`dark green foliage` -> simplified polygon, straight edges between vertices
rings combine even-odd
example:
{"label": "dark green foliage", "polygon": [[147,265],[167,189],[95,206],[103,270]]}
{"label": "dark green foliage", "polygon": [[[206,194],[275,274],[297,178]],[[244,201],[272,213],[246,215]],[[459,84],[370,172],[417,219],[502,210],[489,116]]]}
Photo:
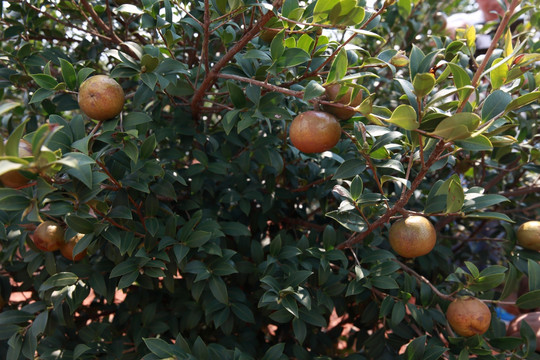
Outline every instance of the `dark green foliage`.
{"label": "dark green foliage", "polygon": [[[438,12],[458,11],[461,1],[375,1],[372,8],[354,0],[285,1],[225,0],[191,1],[169,0],[31,1],[0,1],[0,16],[3,25],[0,46],[0,131],[7,142],[0,144],[0,175],[17,169],[31,181],[18,189],[0,187],[0,294],[5,303],[0,316],[0,358],[5,359],[119,359],[440,359],[466,359],[473,354],[483,359],[534,359],[534,332],[523,324],[519,338],[506,336],[504,324],[494,316],[488,334],[467,339],[453,335],[443,313],[454,294],[469,294],[493,303],[515,292],[520,279],[528,275],[528,290],[515,301],[521,309],[534,309],[540,302],[540,254],[515,245],[516,224],[539,218],[537,202],[540,152],[538,145],[539,74],[538,3],[524,1],[521,6],[522,23],[508,36],[502,36],[490,58],[475,57],[470,32],[456,40],[445,35]],[[322,84],[347,81],[365,96],[354,117],[340,123],[345,133],[331,153],[305,155],[288,142],[288,125],[297,114],[327,104]],[[411,260],[397,258],[387,242],[389,224],[402,215],[418,213],[427,215],[439,231],[437,245],[430,254]],[[121,84],[127,96],[123,114],[103,122],[91,120],[79,111],[76,92],[88,75],[109,74]],[[87,250],[87,257],[75,263],[57,253],[41,253],[31,242],[33,229],[41,220],[54,220],[66,228],[66,241],[78,233],[86,234],[74,248],[74,255]],[[21,137],[32,143],[33,157],[19,158],[16,152]],[[280,30],[269,44],[257,37],[266,25]],[[483,63],[486,76],[474,77]],[[489,25],[479,31],[495,30]]]}

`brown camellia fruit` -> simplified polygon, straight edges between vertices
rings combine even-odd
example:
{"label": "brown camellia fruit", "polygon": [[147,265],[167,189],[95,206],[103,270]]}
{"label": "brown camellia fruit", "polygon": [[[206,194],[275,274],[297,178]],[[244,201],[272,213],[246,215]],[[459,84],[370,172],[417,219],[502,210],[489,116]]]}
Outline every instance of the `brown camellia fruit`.
{"label": "brown camellia fruit", "polygon": [[88,117],[99,121],[111,119],[118,115],[121,111],[124,105],[125,97],[122,87],[113,79],[105,75],[97,75],[89,78],[82,83],[79,90],[78,98],[78,102],[81,109]]}
{"label": "brown camellia fruit", "polygon": [[50,221],[44,221],[36,228],[33,234],[33,242],[40,250],[45,251],[54,251],[59,250],[64,242],[64,230],[61,226],[54,222]]}
{"label": "brown camellia fruit", "polygon": [[540,251],[540,221],[529,221],[524,223],[518,228],[517,233],[517,240],[520,245],[527,249],[538,251]]}
{"label": "brown camellia fruit", "polygon": [[491,313],[487,305],[475,297],[465,296],[455,300],[449,305],[446,313],[446,317],[449,323],[457,334],[467,337],[472,336],[477,334],[482,335],[488,330],[491,320]]}
{"label": "brown camellia fruit", "polygon": [[[338,103],[355,107],[361,104],[363,98],[362,91],[359,91],[357,95],[351,101],[352,94],[354,90],[354,87],[349,87],[346,93],[338,98],[339,91],[342,85],[336,83],[328,85],[325,87],[326,91],[325,93],[328,100]],[[337,117],[342,120],[346,120],[350,118],[355,114],[354,110],[328,105],[323,106],[325,110],[333,114]]]}
{"label": "brown camellia fruit", "polygon": [[87,252],[86,250],[83,251],[79,253],[75,256],[73,256],[73,250],[75,246],[84,236],[84,234],[79,233],[73,237],[67,242],[65,242],[61,245],[60,250],[61,254],[66,258],[72,261],[79,261],[85,257]]}
{"label": "brown camellia fruit", "polygon": [[296,148],[305,153],[318,153],[329,150],[337,144],[341,136],[341,128],[335,116],[326,112],[318,111],[307,111],[296,116],[291,123],[289,131],[289,136],[292,143]]}
{"label": "brown camellia fruit", "polygon": [[427,254],[434,248],[436,241],[436,233],[435,229],[429,220],[422,216],[411,216],[399,220],[392,225],[389,231],[389,242],[394,251],[400,255],[407,258],[413,258]]}
{"label": "brown camellia fruit", "polygon": [[[12,188],[19,188],[27,184],[31,180],[25,176],[18,170],[12,170],[0,175],[0,181],[4,186]],[[32,156],[32,146],[27,140],[21,139],[19,146],[19,157],[28,157]]]}

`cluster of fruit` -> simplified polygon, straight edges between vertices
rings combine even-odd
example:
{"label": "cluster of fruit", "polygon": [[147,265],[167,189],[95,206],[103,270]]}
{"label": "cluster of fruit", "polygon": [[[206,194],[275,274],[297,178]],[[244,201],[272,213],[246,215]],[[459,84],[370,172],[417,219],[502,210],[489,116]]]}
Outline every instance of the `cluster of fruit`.
{"label": "cluster of fruit", "polygon": [[291,143],[299,150],[305,153],[320,153],[331,149],[337,144],[341,136],[341,127],[338,120],[346,120],[351,118],[356,112],[349,107],[355,107],[361,104],[363,96],[361,91],[348,86],[336,83],[325,86],[326,99],[338,105],[323,105],[324,111],[316,111],[312,110],[301,113],[294,118],[290,126],[289,135]]}
{"label": "cluster of fruit", "polygon": [[[397,221],[390,227],[389,234],[389,242],[393,250],[398,254],[406,258],[412,258],[428,254],[434,248],[436,241],[436,233],[435,229],[429,220],[421,216],[410,216]],[[486,304],[477,298],[469,296],[464,296],[456,299],[449,305],[446,314],[447,320],[456,333],[462,336],[472,336],[478,334],[484,334],[489,328],[491,320],[491,314],[490,310]],[[540,221],[528,221],[519,227],[517,233],[517,242],[524,248],[536,251],[540,251]]]}
{"label": "cluster of fruit", "polygon": [[[89,117],[94,120],[103,121],[116,117],[122,110],[125,100],[124,90],[114,79],[104,75],[97,75],[89,78],[82,83],[79,90],[78,101],[81,110]],[[64,240],[65,231],[60,225],[52,221],[41,222],[30,237],[37,248],[43,251],[51,252],[59,250],[64,257],[73,261],[78,261],[86,256],[86,249],[73,257],[73,250],[76,244],[83,238],[85,234],[78,233],[68,241]],[[3,186],[18,189],[28,185],[32,178],[24,175],[31,175],[36,176],[38,169],[31,162],[29,166],[19,169],[10,170],[0,175],[0,181]],[[21,139],[19,143],[18,156],[22,158],[33,158],[32,146],[28,141]]]}
{"label": "cluster of fruit", "polygon": [[75,246],[84,236],[84,234],[79,233],[72,237],[68,242],[64,241],[65,230],[59,225],[52,221],[44,221],[37,226],[31,237],[32,240],[35,246],[42,251],[51,252],[59,250],[64,257],[72,261],[79,261],[86,256],[86,250],[82,251],[73,257],[73,250]]}

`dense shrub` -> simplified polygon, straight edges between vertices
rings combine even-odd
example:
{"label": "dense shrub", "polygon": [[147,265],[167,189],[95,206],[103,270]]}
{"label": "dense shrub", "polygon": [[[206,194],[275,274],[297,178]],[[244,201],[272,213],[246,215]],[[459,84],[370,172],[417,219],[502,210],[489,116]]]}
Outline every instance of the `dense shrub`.
{"label": "dense shrub", "polygon": [[[12,0],[0,2],[3,35],[0,44],[0,112],[3,141],[0,145],[0,216],[1,270],[0,357],[8,359],[309,359],[313,358],[386,359],[535,359],[535,334],[524,322],[518,336],[507,337],[505,324],[498,315],[502,304],[515,304],[513,311],[528,311],[540,305],[540,253],[515,244],[518,225],[539,218],[538,86],[540,79],[539,3],[513,0],[495,22],[458,31],[455,39],[445,33],[442,14],[468,8],[459,1],[376,1],[368,7],[363,0],[274,0],[131,0]],[[354,110],[354,117],[340,121],[342,138],[331,151],[305,155],[288,140],[288,126],[299,113],[331,107]],[[76,95],[84,79],[97,74],[111,75],[127,94],[123,111],[112,119],[93,121],[80,110]],[[409,214],[426,216],[438,232],[435,248],[426,255],[408,260],[394,253],[388,241],[389,225]],[[455,335],[444,315],[450,301],[462,295],[475,296],[488,304],[493,318],[487,333],[466,338]],[[59,251],[41,251],[34,245],[33,232],[43,220],[57,223],[81,260],[74,262]],[[325,85],[337,82],[350,85],[352,98],[362,92],[362,103],[354,108],[325,98]],[[491,34],[492,44],[485,54],[475,48],[477,34]],[[31,143],[31,153],[18,152],[21,138]],[[23,181],[11,186],[7,175]]]}

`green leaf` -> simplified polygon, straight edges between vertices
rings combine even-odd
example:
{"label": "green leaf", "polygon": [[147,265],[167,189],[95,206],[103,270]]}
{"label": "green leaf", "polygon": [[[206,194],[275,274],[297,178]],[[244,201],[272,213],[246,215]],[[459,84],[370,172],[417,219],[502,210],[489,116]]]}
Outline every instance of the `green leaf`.
{"label": "green leaf", "polygon": [[228,295],[227,286],[221,277],[217,276],[212,276],[210,279],[209,284],[209,288],[212,293],[217,300],[222,303],[227,305],[229,303],[229,299]]}
{"label": "green leaf", "polygon": [[441,121],[434,131],[430,134],[442,137],[448,141],[465,139],[471,136],[472,132],[477,128],[480,122],[480,117],[473,113],[462,112],[453,115]]}
{"label": "green leaf", "polygon": [[356,175],[353,179],[350,186],[350,192],[352,199],[356,201],[362,194],[363,190],[363,182],[360,176]]}
{"label": "green leaf", "polygon": [[296,66],[306,62],[311,59],[310,55],[302,49],[298,48],[286,48],[283,53],[282,56],[277,59],[276,64],[279,67],[284,67],[288,68]]}
{"label": "green leaf", "polygon": [[325,88],[320,84],[314,80],[311,80],[307,85],[304,91],[303,100],[307,101],[322,95],[325,93]]}
{"label": "green leaf", "polygon": [[66,216],[65,220],[69,227],[79,233],[85,234],[89,234],[94,232],[94,226],[92,222],[76,215],[71,214]]}
{"label": "green leaf", "polygon": [[376,277],[371,279],[372,284],[376,287],[382,289],[388,290],[395,289],[399,289],[399,286],[396,281],[392,278],[388,276],[386,277]]}
{"label": "green leaf", "polygon": [[231,308],[234,314],[241,320],[248,323],[255,323],[255,319],[252,311],[246,305],[239,303],[232,303]]}
{"label": "green leaf", "polygon": [[426,341],[427,336],[425,335],[417,338],[410,342],[406,349],[407,360],[423,360],[424,356]]}
{"label": "green leaf", "polygon": [[267,351],[266,352],[262,358],[262,360],[273,360],[280,359],[283,354],[283,352],[285,348],[285,343],[279,343],[275,345],[274,345]]}
{"label": "green leaf", "polygon": [[246,104],[246,97],[242,89],[232,81],[228,81],[227,83],[227,87],[229,92],[229,95],[233,104],[236,108],[243,108]]}
{"label": "green leaf", "polygon": [[530,259],[528,259],[528,265],[529,291],[531,291],[540,290],[540,264],[536,261],[534,261]]}
{"label": "green leaf", "polygon": [[493,150],[493,146],[490,140],[485,136],[481,134],[463,140],[459,140],[454,143],[460,147],[464,150],[471,151],[489,151]]}
{"label": "green leaf", "polygon": [[74,349],[73,354],[73,358],[75,359],[79,358],[85,353],[90,350],[91,350],[91,348],[85,344],[77,344]]}
{"label": "green leaf", "polygon": [[130,129],[134,128],[138,125],[144,124],[150,122],[152,122],[152,118],[147,114],[142,112],[138,112],[132,111],[134,112],[130,112],[123,118],[125,130],[126,129]]}
{"label": "green leaf", "polygon": [[540,290],[535,290],[527,293],[521,296],[517,299],[516,304],[519,308],[526,309],[534,309],[538,307],[540,303]]}
{"label": "green leaf", "polygon": [[71,168],[80,169],[86,165],[92,165],[96,162],[90,157],[82,153],[76,152],[71,152],[64,155],[62,159],[57,160],[56,163],[64,165]]}
{"label": "green leaf", "polygon": [[51,90],[43,88],[39,88],[32,96],[31,101],[30,99],[29,104],[40,103],[47,98],[54,94],[55,93]]}
{"label": "green leaf", "polygon": [[16,108],[22,105],[22,103],[20,102],[15,101],[11,100],[6,100],[1,102],[0,103],[0,116],[6,113],[11,111]]}
{"label": "green leaf", "polygon": [[235,109],[237,110],[228,111],[223,118],[223,126],[225,131],[228,136],[234,127],[237,121],[239,116],[238,115],[240,111],[239,109]]}
{"label": "green leaf", "polygon": [[414,77],[413,82],[413,86],[415,94],[419,97],[423,97],[429,94],[433,89],[435,85],[435,78],[433,74],[429,73],[419,73]]}
{"label": "green leaf", "polygon": [[365,171],[366,167],[365,162],[359,159],[349,159],[342,163],[338,168],[333,176],[333,179],[345,179],[353,177],[360,174]]}
{"label": "green leaf", "polygon": [[6,309],[0,313],[0,325],[4,326],[12,324],[22,324],[34,319],[34,315],[30,313],[24,311],[18,310],[8,310]]}
{"label": "green leaf", "polygon": [[493,212],[479,212],[477,213],[472,213],[466,214],[465,218],[482,219],[487,219],[504,221],[512,223],[514,223],[514,221],[506,215],[501,213]]}
{"label": "green leaf", "polygon": [[62,58],[60,58],[61,69],[63,78],[68,88],[72,90],[75,90],[77,86],[77,76],[75,71],[71,63],[66,60]]}
{"label": "green leaf", "polygon": [[305,322],[298,318],[294,318],[292,322],[293,329],[294,335],[297,340],[301,345],[303,343],[306,337],[307,333],[307,328]]}
{"label": "green leaf", "polygon": [[112,270],[109,276],[111,278],[118,277],[138,270],[139,267],[135,259],[131,258],[116,265]]}
{"label": "green leaf", "polygon": [[370,150],[370,154],[376,151],[380,148],[391,143],[391,142],[404,136],[404,134],[400,132],[394,131],[390,131],[379,137],[377,139],[372,146]]}
{"label": "green leaf", "polygon": [[95,70],[91,68],[85,68],[87,67],[80,69],[77,74],[77,80],[78,84],[82,84],[87,77],[94,72],[95,72]]}
{"label": "green leaf", "polygon": [[39,291],[46,291],[53,288],[58,287],[63,287],[75,284],[78,280],[78,276],[73,273],[69,272],[60,272],[55,274],[49,278],[40,286]]}
{"label": "green leaf", "polygon": [[406,130],[413,130],[418,128],[419,124],[417,120],[417,115],[415,110],[412,106],[403,104],[396,108],[389,119],[382,119],[385,121],[396,125]]}
{"label": "green leaf", "polygon": [[537,92],[532,92],[521,96],[516,99],[512,100],[506,107],[505,110],[505,114],[518,109],[539,99],[540,99],[540,91],[535,91]]}
{"label": "green leaf", "polygon": [[480,276],[480,273],[478,269],[475,264],[469,261],[465,261],[465,264],[468,269],[473,277],[476,279],[477,278]]}
{"label": "green leaf", "polygon": [[448,63],[449,68],[450,68],[453,75],[453,79],[454,81],[455,87],[459,89],[463,88],[463,90],[459,91],[459,96],[460,102],[466,101],[471,91],[468,87],[472,84],[472,82],[469,76],[465,70],[460,66],[456,64],[452,63]]}
{"label": "green leaf", "polygon": [[158,338],[142,338],[145,344],[152,353],[163,359],[168,358],[175,357],[173,352],[171,352],[169,344],[163,340]]}
{"label": "green leaf", "polygon": [[502,202],[509,201],[506,197],[496,194],[481,194],[468,192],[466,196],[466,200],[463,209],[464,211],[468,211],[477,210],[493,206]]}
{"label": "green leaf", "polygon": [[58,83],[55,78],[49,75],[43,74],[32,74],[30,75],[34,80],[40,87],[45,89],[52,90],[58,85]]}
{"label": "green leaf", "polygon": [[338,210],[336,210],[326,213],[326,216],[331,218],[339,222],[343,226],[348,229],[352,231],[358,232],[362,232],[367,229],[367,225],[363,219],[360,215],[356,210],[352,211],[341,212]]}
{"label": "green leaf", "polygon": [[334,59],[331,66],[330,71],[326,80],[327,84],[340,81],[346,74],[348,66],[348,61],[345,49],[342,49],[337,55]]}
{"label": "green leaf", "polygon": [[270,50],[271,56],[275,63],[280,58],[284,52],[285,48],[283,44],[285,33],[284,29],[276,35],[272,41],[270,46]]}
{"label": "green leaf", "polygon": [[[490,76],[491,84],[493,89],[499,89],[506,81],[508,77],[508,70],[509,70],[507,65],[502,65],[497,67],[492,71],[490,72]],[[494,66],[503,61],[505,60],[502,58],[498,58],[493,61],[493,66]]]}
{"label": "green leaf", "polygon": [[505,281],[504,282],[505,284],[502,292],[500,298],[502,300],[506,299],[508,296],[516,290],[516,285],[518,282],[519,278],[519,274],[515,266],[511,263],[509,263],[508,266],[509,271],[506,275]]}

